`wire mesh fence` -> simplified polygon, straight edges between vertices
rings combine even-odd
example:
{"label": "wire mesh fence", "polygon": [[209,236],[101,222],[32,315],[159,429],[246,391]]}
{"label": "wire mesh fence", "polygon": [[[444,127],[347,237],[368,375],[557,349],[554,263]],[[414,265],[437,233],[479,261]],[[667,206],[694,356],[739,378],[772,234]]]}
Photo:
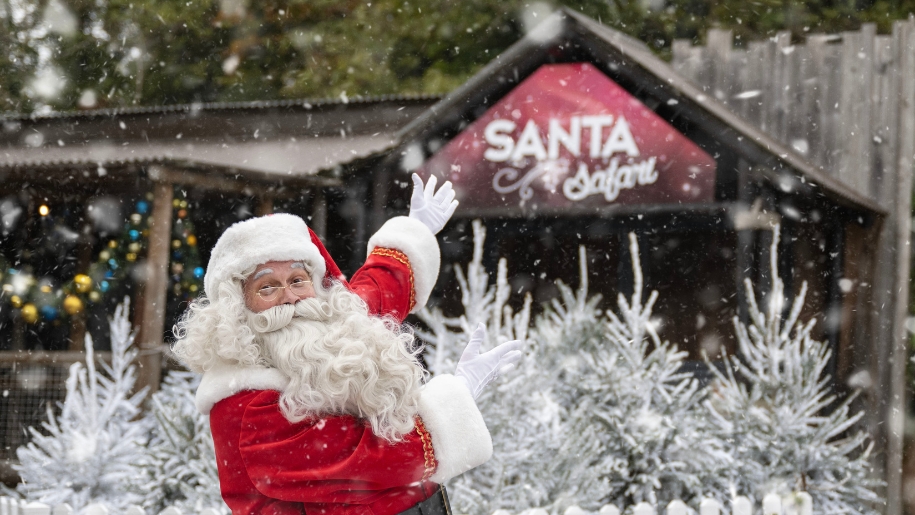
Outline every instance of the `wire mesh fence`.
{"label": "wire mesh fence", "polygon": [[42,422],[47,420],[47,407],[57,410],[57,401],[63,401],[66,391],[65,384],[70,363],[34,363],[0,362],[0,460],[15,460],[16,448],[27,443],[30,439],[27,430],[29,426],[40,427]]}

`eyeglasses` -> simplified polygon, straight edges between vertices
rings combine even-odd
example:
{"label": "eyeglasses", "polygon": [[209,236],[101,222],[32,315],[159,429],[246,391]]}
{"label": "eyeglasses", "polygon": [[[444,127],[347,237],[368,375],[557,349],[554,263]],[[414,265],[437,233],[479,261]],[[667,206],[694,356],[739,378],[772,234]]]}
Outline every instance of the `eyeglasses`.
{"label": "eyeglasses", "polygon": [[265,286],[259,289],[256,293],[263,301],[272,301],[276,299],[282,290],[288,288],[295,295],[300,298],[302,298],[309,293],[309,287],[313,282],[309,280],[297,279],[292,283],[285,286]]}

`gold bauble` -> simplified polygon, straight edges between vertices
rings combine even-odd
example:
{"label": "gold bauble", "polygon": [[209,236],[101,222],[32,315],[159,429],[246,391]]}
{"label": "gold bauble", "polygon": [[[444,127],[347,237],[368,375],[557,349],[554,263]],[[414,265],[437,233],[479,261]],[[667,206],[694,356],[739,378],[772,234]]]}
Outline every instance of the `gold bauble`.
{"label": "gold bauble", "polygon": [[84,306],[83,302],[81,298],[75,295],[67,295],[63,301],[63,308],[66,313],[70,315],[75,315],[83,311]]}
{"label": "gold bauble", "polygon": [[85,274],[77,274],[73,279],[77,292],[82,293],[86,293],[90,291],[93,287],[93,283],[92,278]]}
{"label": "gold bauble", "polygon": [[33,324],[37,322],[39,317],[38,310],[34,304],[28,303],[23,306],[21,310],[21,315],[24,321],[29,324]]}
{"label": "gold bauble", "polygon": [[114,240],[110,240],[108,243],[108,247],[112,249],[117,248],[118,246],[118,242]]}
{"label": "gold bauble", "polygon": [[172,248],[177,249],[179,249],[182,245],[182,244],[181,240],[177,239],[173,239],[171,245],[172,243]]}
{"label": "gold bauble", "polygon": [[10,302],[12,306],[13,307],[18,309],[18,308],[22,307],[23,302],[20,296],[16,295],[12,295],[10,298]]}
{"label": "gold bauble", "polygon": [[132,262],[136,261],[137,257],[137,254],[135,253],[127,253],[125,257],[128,262]]}
{"label": "gold bauble", "polygon": [[188,245],[191,246],[195,246],[197,242],[195,235],[189,235],[186,240]]}

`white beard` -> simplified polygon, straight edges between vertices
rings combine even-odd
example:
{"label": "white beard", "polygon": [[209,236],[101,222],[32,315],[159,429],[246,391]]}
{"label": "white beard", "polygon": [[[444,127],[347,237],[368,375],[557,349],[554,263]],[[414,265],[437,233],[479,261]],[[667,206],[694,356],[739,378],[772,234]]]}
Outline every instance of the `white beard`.
{"label": "white beard", "polygon": [[369,316],[365,305],[360,298],[338,283],[318,298],[305,299],[293,305],[281,305],[259,313],[248,312],[248,324],[255,334],[255,341],[262,349],[267,362],[290,378],[290,383],[280,397],[280,407],[287,419],[293,422],[329,414],[351,414],[369,421],[376,435],[395,441],[413,429],[418,407],[419,392],[424,372],[417,359],[419,349],[413,349],[413,335],[402,331],[393,320]]}

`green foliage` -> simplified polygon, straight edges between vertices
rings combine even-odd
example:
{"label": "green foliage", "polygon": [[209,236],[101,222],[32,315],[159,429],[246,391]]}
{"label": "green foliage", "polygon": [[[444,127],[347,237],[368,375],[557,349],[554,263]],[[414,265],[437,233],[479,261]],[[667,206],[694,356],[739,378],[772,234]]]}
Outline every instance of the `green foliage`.
{"label": "green foliage", "polygon": [[[437,0],[169,0],[1,0],[0,17],[0,110],[30,111],[42,105],[58,110],[197,102],[369,96],[406,93],[444,93],[454,89],[518,39],[552,9],[564,5],[644,41],[664,55],[676,37],[701,41],[709,27],[733,28],[738,43],[770,37],[778,30],[790,30],[797,39],[811,32],[834,32],[858,28],[862,22],[877,22],[880,30],[888,33],[892,22],[915,10],[915,0],[749,0],[560,0],[548,3],[516,0],[468,0],[460,3]],[[55,70],[61,79],[57,95],[29,94],[29,84],[40,70]],[[53,27],[48,13],[62,11],[74,22],[69,31]]]}

